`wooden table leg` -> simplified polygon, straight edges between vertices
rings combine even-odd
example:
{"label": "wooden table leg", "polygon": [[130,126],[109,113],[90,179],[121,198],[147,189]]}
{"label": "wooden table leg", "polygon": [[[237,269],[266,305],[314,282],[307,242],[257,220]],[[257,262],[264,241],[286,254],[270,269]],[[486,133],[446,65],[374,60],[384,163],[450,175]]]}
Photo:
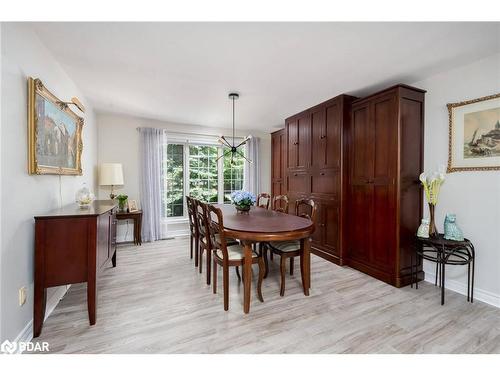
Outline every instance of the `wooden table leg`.
{"label": "wooden table leg", "polygon": [[33,330],[33,336],[38,337],[41,333],[42,328],[44,320],[46,305],[46,289],[42,286],[35,283],[34,294],[34,307]]}
{"label": "wooden table leg", "polygon": [[244,259],[243,272],[244,294],[244,313],[249,313],[250,307],[251,292],[252,264],[252,243],[245,241],[244,244]]}
{"label": "wooden table leg", "polygon": [[301,241],[303,245],[303,269],[304,277],[303,284],[304,294],[309,297],[310,281],[310,238],[307,238]]}

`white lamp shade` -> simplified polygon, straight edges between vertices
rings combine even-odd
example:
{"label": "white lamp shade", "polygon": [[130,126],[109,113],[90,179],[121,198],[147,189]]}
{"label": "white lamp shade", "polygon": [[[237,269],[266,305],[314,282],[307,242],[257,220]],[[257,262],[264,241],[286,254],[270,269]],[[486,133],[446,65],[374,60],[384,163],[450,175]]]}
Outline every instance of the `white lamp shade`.
{"label": "white lamp shade", "polygon": [[104,163],[100,165],[99,182],[100,185],[124,185],[123,176],[122,164],[118,163]]}

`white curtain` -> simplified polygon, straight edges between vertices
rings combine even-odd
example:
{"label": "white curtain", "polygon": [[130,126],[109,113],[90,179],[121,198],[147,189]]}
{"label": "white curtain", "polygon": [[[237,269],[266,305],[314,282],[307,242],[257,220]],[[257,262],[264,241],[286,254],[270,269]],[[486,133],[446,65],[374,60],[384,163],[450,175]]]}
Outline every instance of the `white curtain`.
{"label": "white curtain", "polygon": [[253,137],[246,142],[245,149],[245,156],[253,162],[251,163],[245,162],[244,177],[244,190],[249,191],[257,195],[261,192],[260,171],[260,139],[257,137]]}
{"label": "white curtain", "polygon": [[166,233],[165,226],[162,225],[162,199],[163,189],[162,176],[163,154],[163,147],[166,142],[166,135],[164,129],[144,128],[139,128],[140,140],[140,163],[141,168],[140,179],[140,184],[141,206],[143,212],[142,231],[142,239],[146,242],[155,241],[166,237]]}

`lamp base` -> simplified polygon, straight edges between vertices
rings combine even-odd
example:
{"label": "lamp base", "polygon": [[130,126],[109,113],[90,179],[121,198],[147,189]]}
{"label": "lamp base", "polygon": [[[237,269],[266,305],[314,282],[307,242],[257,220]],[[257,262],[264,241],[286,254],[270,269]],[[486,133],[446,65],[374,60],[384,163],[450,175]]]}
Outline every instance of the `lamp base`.
{"label": "lamp base", "polygon": [[110,195],[110,199],[113,200],[115,199],[116,195],[112,193]]}

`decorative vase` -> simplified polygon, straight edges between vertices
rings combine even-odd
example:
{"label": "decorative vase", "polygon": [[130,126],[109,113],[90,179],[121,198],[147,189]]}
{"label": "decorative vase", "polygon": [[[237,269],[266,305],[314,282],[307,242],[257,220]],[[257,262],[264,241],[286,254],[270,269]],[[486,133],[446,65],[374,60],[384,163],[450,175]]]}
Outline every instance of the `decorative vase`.
{"label": "decorative vase", "polygon": [[423,238],[429,238],[429,219],[427,218],[423,218],[425,219],[422,219],[421,223],[417,231],[417,236]]}
{"label": "decorative vase", "polygon": [[250,210],[250,206],[243,206],[235,205],[235,207],[238,213],[244,214],[248,214]]}
{"label": "decorative vase", "polygon": [[120,213],[121,212],[125,212],[125,208],[127,201],[128,200],[119,200],[118,204],[119,208]]}
{"label": "decorative vase", "polygon": [[459,241],[463,241],[464,239],[463,233],[461,229],[457,226],[456,221],[456,215],[454,214],[446,214],[444,224],[444,238],[448,240]]}
{"label": "decorative vase", "polygon": [[429,204],[430,219],[429,226],[429,237],[436,237],[438,236],[438,232],[435,223],[435,205],[434,205],[430,203]]}
{"label": "decorative vase", "polygon": [[90,206],[94,199],[95,198],[93,193],[88,189],[85,183],[84,183],[81,189],[79,189],[76,193],[76,201],[79,205],[80,208],[84,209],[90,207]]}

